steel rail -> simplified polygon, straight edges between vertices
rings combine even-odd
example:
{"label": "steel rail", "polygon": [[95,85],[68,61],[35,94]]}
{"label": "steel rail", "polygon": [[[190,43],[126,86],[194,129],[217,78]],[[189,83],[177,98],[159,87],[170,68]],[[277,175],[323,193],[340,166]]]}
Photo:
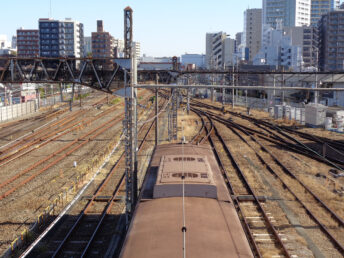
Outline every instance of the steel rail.
{"label": "steel rail", "polygon": [[[71,142],[58,150],[54,152],[45,158],[35,163],[26,169],[1,183],[0,186],[0,190],[5,186],[18,178],[23,175],[40,165],[52,158],[56,156],[76,143],[81,140],[83,140],[91,134],[96,131],[96,129],[100,129],[102,127],[100,126],[93,130],[87,133],[81,137]],[[124,114],[122,113],[118,115],[120,116]]]}
{"label": "steel rail", "polygon": [[[0,152],[1,154],[1,149],[3,149],[8,146],[13,144],[18,141],[26,137],[31,135],[42,128],[46,127],[53,123],[59,119],[57,116],[62,113],[62,114],[66,112],[66,110],[62,109],[60,110],[56,110],[49,114],[52,116],[42,114],[36,117],[38,118],[34,119],[35,123],[39,121],[47,120],[48,118],[56,116],[55,119],[48,122],[34,129],[30,132],[19,137],[12,141],[0,146]],[[13,131],[5,135],[0,135],[0,138],[11,136],[12,134],[17,132],[19,130],[11,128],[7,128],[7,127],[11,127],[11,125],[3,127],[0,123],[0,130],[4,130],[5,128],[9,131]],[[27,118],[25,119],[19,120],[14,123],[14,127],[18,126],[22,126],[22,122],[31,120],[29,119],[31,118]]]}
{"label": "steel rail", "polygon": [[[49,131],[47,131],[47,128],[40,128],[40,129],[35,131],[31,134],[21,139],[15,143],[11,145],[5,149],[1,151],[0,160],[3,160],[4,158],[3,156],[5,152],[7,152],[12,149],[16,147],[21,144],[26,143],[34,137],[38,135],[43,134],[41,137],[49,134]],[[57,126],[63,125],[63,122],[69,122],[74,120],[80,113],[85,112],[85,111],[80,110],[70,116],[67,116],[63,118],[60,120],[56,121],[52,124],[50,124],[48,129],[52,129],[52,127]]]}
{"label": "steel rail", "polygon": [[[125,156],[125,152],[123,152],[116,164],[111,168],[110,173],[108,173],[106,177],[98,187],[92,197],[81,212],[76,221],[67,233],[57,248],[52,256],[53,258],[58,256],[62,252],[63,248],[72,235],[80,224],[82,220],[87,213],[90,208],[93,204],[96,198],[102,191],[106,185],[109,181],[111,177],[115,172],[119,165],[123,160]],[[106,215],[111,208],[114,201],[118,194],[120,187],[123,183],[125,178],[124,172],[121,177],[120,181],[117,185],[113,194],[111,198],[108,202],[101,215],[101,217],[96,227],[91,236],[87,242],[86,246],[83,251],[81,257],[84,257],[87,253],[97,234],[103,222]],[[139,146],[140,151],[149,133],[153,127],[155,121],[153,121],[150,126],[145,135]],[[140,129],[140,131],[143,130],[143,125]]]}
{"label": "steel rail", "polygon": [[[31,135],[31,137],[16,143],[5,150],[0,156],[0,166],[4,165],[9,159],[13,160],[24,150],[29,148],[34,145],[47,140],[51,137],[64,131],[80,123],[82,121],[77,121],[65,127],[63,126],[75,120],[75,119],[74,115],[73,117],[67,120],[66,123],[56,124],[56,127],[53,127],[46,129],[42,132],[43,134],[42,136],[37,138],[32,138],[35,136]],[[22,146],[17,147],[17,146],[22,144]],[[15,149],[13,148],[18,147]],[[84,113],[86,112],[81,112]],[[10,153],[5,153],[8,152]]]}
{"label": "steel rail", "polygon": [[339,142],[323,137],[316,136],[308,133],[297,131],[299,130],[294,130],[285,126],[280,126],[280,128],[291,133],[300,135],[302,137],[306,139],[307,139],[319,142],[320,143],[325,143],[329,145],[329,146],[333,146],[333,148],[337,149],[344,150],[344,143]]}
{"label": "steel rail", "polygon": [[[85,139],[84,141],[56,159],[23,181],[14,186],[5,192],[0,196],[0,201],[15,191],[20,187],[28,183],[51,167],[55,165],[62,160],[89,142],[109,128],[119,122],[122,118],[116,118],[118,119],[113,119],[99,126],[79,139],[77,139],[67,145],[58,151],[50,155],[46,158],[37,163],[33,165],[27,169],[16,175],[7,181],[6,180],[6,185],[12,182],[30,171],[37,166],[38,163],[41,164],[45,161],[45,159],[55,157],[57,154],[62,152],[81,140]],[[85,138],[94,133],[95,132],[97,133],[86,139]]]}
{"label": "steel rail", "polygon": [[[12,153],[12,155],[7,155],[7,157],[0,161],[0,167],[7,164],[8,163],[29,153],[32,151],[36,150],[55,140],[60,138],[65,135],[74,131],[81,127],[86,125],[86,126],[103,117],[113,111],[116,107],[115,105],[107,110],[96,115],[96,116],[89,119],[86,117],[79,121],[77,121],[71,124],[66,127],[63,127],[56,131],[57,128],[53,128],[53,132],[49,133],[43,138],[34,139],[33,141],[23,146],[19,149]],[[23,153],[22,151],[29,148],[36,144],[39,144],[32,148]],[[9,160],[7,159],[12,158]],[[60,124],[59,127],[61,126]]]}
{"label": "steel rail", "polygon": [[[262,123],[256,122],[254,122],[255,125],[260,128],[268,132],[287,144],[290,144],[281,137],[274,132],[266,128],[267,127],[273,130],[282,135],[293,142],[297,144],[296,145],[295,147],[299,147],[313,156],[324,161],[326,163],[338,169],[343,171],[344,160],[341,160],[330,156],[325,153],[322,155],[316,150],[310,147],[293,137],[282,131],[284,131],[284,130],[277,126],[271,125],[268,123],[266,124],[263,120]],[[344,157],[344,154],[330,145],[327,145],[334,151],[335,151]],[[314,139],[312,141],[319,143],[320,142]]]}
{"label": "steel rail", "polygon": [[[293,146],[287,141],[279,136],[275,134],[270,131],[268,132],[274,134],[273,136],[266,134],[262,132],[246,126],[241,124],[239,126],[243,128],[247,131],[249,131],[255,134],[259,137],[271,142],[278,144],[283,147],[294,151],[323,163],[337,168],[343,171],[344,167],[344,161],[338,160],[332,157],[328,157],[326,158],[316,152],[308,147],[301,143],[297,143],[297,145]],[[250,121],[256,123],[260,122],[254,118],[244,116],[230,111],[225,111],[228,113]],[[211,108],[220,111],[220,108],[203,103],[202,102],[194,101],[197,106]],[[216,118],[221,120],[227,122],[227,120],[223,120],[223,118],[218,117]],[[284,143],[284,145],[275,142],[278,141]],[[266,123],[268,122],[262,121],[259,123]],[[294,141],[296,139],[289,138]],[[210,114],[210,111],[206,111]],[[260,127],[257,124],[255,125]]]}
{"label": "steel rail", "polygon": [[[302,206],[314,221],[318,224],[321,229],[329,238],[337,249],[342,253],[344,253],[344,246],[340,243],[338,241],[333,235],[326,227],[325,225],[320,222],[318,218],[314,215],[301,199],[294,193],[290,186],[288,186],[278,173],[276,173],[268,163],[264,159],[255,148],[248,143],[245,139],[241,137],[237,134],[240,138],[252,148],[255,152],[260,161],[266,166],[270,173],[277,177],[282,184],[284,188],[288,189],[288,190]],[[288,171],[288,175],[290,172],[277,158],[272,152],[267,149],[264,145],[251,135],[249,135],[251,139],[257,143],[262,149],[267,152],[284,171]],[[336,215],[330,208],[315,195],[314,198],[326,208],[324,209],[329,211],[331,215],[338,223],[342,225],[343,220]],[[307,187],[291,173],[290,175],[308,191],[311,190]],[[236,129],[232,128],[234,133]],[[313,195],[313,192],[310,193]]]}
{"label": "steel rail", "polygon": [[[11,183],[29,172],[34,169],[38,166],[51,159],[66,150],[70,147],[75,144],[79,141],[86,139],[86,143],[92,139],[90,138],[87,140],[86,138],[93,133],[99,129],[103,132],[104,131],[106,130],[101,127],[105,126],[113,120],[111,120],[94,129],[81,137],[71,142],[62,148],[56,151],[45,158],[35,163],[29,167],[19,173],[8,179],[0,184],[0,190],[7,185]],[[116,118],[113,119],[117,122],[122,118],[121,116],[125,113],[123,112],[119,114],[118,114]],[[111,110],[115,108],[116,107],[112,107],[110,111],[110,109],[106,111],[99,114],[100,115],[104,115],[108,114]],[[0,200],[6,197],[4,193],[1,197],[0,195]],[[11,193],[16,190],[15,189],[11,188]],[[49,164],[49,168],[51,167]],[[146,100],[147,98],[143,99]],[[44,172],[43,170],[42,173]]]}
{"label": "steel rail", "polygon": [[[85,257],[92,243],[93,243],[97,233],[99,232],[100,227],[102,224],[105,218],[105,217],[110,211],[120,188],[123,184],[125,182],[124,177],[125,179],[125,175],[124,172],[121,178],[121,181],[118,188],[116,186],[117,192],[117,194],[114,194],[110,201],[109,201],[108,205],[103,213],[103,214],[95,230],[89,240],[81,256],[81,257]],[[148,135],[152,129],[154,124],[155,124],[155,121],[151,123],[151,124],[145,135],[138,148],[138,152],[139,151],[141,150],[143,145],[146,141],[146,139],[148,136]]]}
{"label": "steel rail", "polygon": [[[214,132],[217,137],[220,141],[222,146],[236,171],[238,172],[238,175],[241,179],[245,187],[248,191],[253,197],[256,204],[258,208],[262,214],[265,221],[268,226],[272,232],[274,236],[281,248],[286,257],[291,257],[288,251],[279,235],[259,201],[254,191],[251,187],[246,177],[233,155],[228,146],[222,137],[219,133],[217,127],[213,123],[211,118],[204,112],[200,110],[200,112],[204,114],[209,120],[213,124]],[[247,228],[249,232],[250,238],[253,242],[254,248],[260,257],[261,255],[259,249],[255,242],[247,221],[246,220]],[[230,184],[230,190],[235,194],[233,187]],[[224,180],[230,182],[230,180],[227,175]],[[240,207],[239,203],[236,199],[236,204]],[[213,148],[216,149],[212,139]],[[215,155],[218,155],[218,151],[216,150]],[[220,159],[219,155],[217,159]],[[242,213],[241,209],[240,210]]]}
{"label": "steel rail", "polygon": [[[270,123],[266,121],[264,121],[251,117],[245,116],[241,114],[237,114],[237,113],[230,111],[226,111],[229,113],[236,116],[258,124],[257,126],[261,128],[262,129],[267,130],[261,127],[261,125],[263,125],[272,129],[283,135],[285,137],[293,141],[301,146],[306,150],[307,150],[316,155],[324,159],[326,159],[327,158],[320,155],[320,154],[311,148],[302,143],[301,142],[285,133],[282,128],[276,125]],[[333,143],[329,141],[321,141],[314,136],[309,135],[312,136],[307,138],[307,139],[320,143],[326,143],[335,151],[339,153],[341,152],[335,148],[331,146]],[[331,163],[332,166],[336,167],[338,165]],[[339,164],[340,163],[344,164],[344,163],[339,160]],[[269,131],[272,135],[274,133],[270,131]],[[330,162],[327,159],[326,162]],[[337,167],[337,168],[341,170],[341,168]]]}
{"label": "steel rail", "polygon": [[[314,193],[303,183],[297,178],[295,174],[283,165],[273,153],[269,151],[260,143],[259,145],[270,154],[279,166],[290,176],[299,182],[320,204],[330,213],[332,217],[336,219],[337,223],[344,227],[344,220],[342,219],[325,204],[318,196]],[[219,122],[228,126],[232,128],[234,127],[239,130],[243,132],[245,134],[251,137],[254,141],[258,141],[254,136],[254,134],[247,132],[241,125],[233,123],[233,122],[220,119],[220,117],[213,114],[211,115],[214,117],[216,117]],[[237,134],[242,140],[244,139]]]}
{"label": "steel rail", "polygon": [[286,189],[290,192],[306,211],[310,216],[319,226],[323,232],[327,235],[330,240],[334,245],[340,252],[344,253],[344,246],[340,243],[338,241],[328,229],[318,219],[307,207],[304,203],[283,180],[278,173],[275,172],[272,168],[252,145],[246,141],[246,139],[241,136],[236,130],[239,130],[249,137],[254,141],[266,152],[270,155],[273,159],[282,169],[285,172],[294,179],[310,193],[317,202],[321,204],[325,210],[329,212],[332,218],[334,219],[343,227],[344,223],[342,219],[333,211],[316,195],[304,184],[287,168],[282,164],[274,154],[270,151],[260,142],[254,137],[252,133],[247,132],[245,129],[234,126],[232,122],[228,121],[220,121],[224,124],[230,129],[244,142],[252,149],[253,149],[259,159],[267,168],[271,174],[275,175]]}
{"label": "steel rail", "polygon": [[[201,133],[202,135],[203,130],[205,130],[205,122],[202,116],[200,116],[201,120],[201,127],[196,135],[191,139],[191,143],[197,144],[197,146],[200,142],[199,138],[201,138]],[[195,113],[197,114],[196,111]]]}

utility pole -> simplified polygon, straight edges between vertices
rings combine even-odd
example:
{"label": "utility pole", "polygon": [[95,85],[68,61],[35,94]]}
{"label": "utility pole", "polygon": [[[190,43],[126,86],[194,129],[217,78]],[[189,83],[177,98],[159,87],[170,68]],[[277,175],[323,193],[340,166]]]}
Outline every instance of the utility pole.
{"label": "utility pole", "polygon": [[[158,96],[158,89],[156,89],[155,92],[155,143],[157,147],[159,144],[159,126],[158,111],[159,113],[158,106],[158,101],[159,103]],[[159,81],[159,77],[157,73],[156,75],[156,83],[157,85]]]}
{"label": "utility pole", "polygon": [[[224,111],[225,105],[225,88],[222,88],[222,107]],[[224,85],[225,83],[224,74],[222,77],[222,84]],[[223,65],[223,70],[225,70],[225,62]]]}
{"label": "utility pole", "polygon": [[[274,88],[273,93],[273,103],[275,106],[276,102],[276,91]],[[273,87],[275,88],[276,87],[276,83],[275,74],[273,76]]]}
{"label": "utility pole", "polygon": [[[233,64],[232,69],[232,85],[235,86],[235,81],[234,81],[235,79],[235,74],[234,76],[235,69]],[[235,106],[234,101],[235,100],[234,97],[234,88],[232,88],[232,108],[234,109]]]}
{"label": "utility pole", "polygon": [[82,107],[82,102],[81,89],[81,85],[78,85],[79,99],[79,106]]}
{"label": "utility pole", "polygon": [[[190,89],[187,89],[187,113],[189,116],[190,112]],[[187,84],[190,85],[190,79],[188,75],[187,80]]]}
{"label": "utility pole", "polygon": [[137,74],[135,54],[133,50],[133,11],[129,6],[124,9],[124,31],[125,57],[131,59],[130,81],[128,85],[127,80],[127,73],[125,70],[125,84],[126,88],[124,128],[125,140],[125,148],[126,154],[125,158],[126,192],[126,226],[128,227],[134,212],[138,194],[137,179],[137,114],[136,103],[137,91],[134,87],[137,82]]}
{"label": "utility pole", "polygon": [[[318,86],[318,68],[315,75],[315,87],[317,90]],[[318,91],[315,91],[314,93],[315,99],[315,103],[318,104],[318,101],[319,95]],[[318,59],[318,53],[319,55],[318,51],[319,52],[317,49],[317,61]]]}

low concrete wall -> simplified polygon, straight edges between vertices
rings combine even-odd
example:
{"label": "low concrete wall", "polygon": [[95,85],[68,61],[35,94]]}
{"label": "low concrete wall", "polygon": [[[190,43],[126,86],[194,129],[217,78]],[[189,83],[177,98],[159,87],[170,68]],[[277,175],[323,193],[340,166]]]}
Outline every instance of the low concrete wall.
{"label": "low concrete wall", "polygon": [[0,122],[6,121],[12,119],[22,116],[32,113],[36,112],[38,108],[37,106],[37,102],[35,100],[33,101],[29,101],[24,103],[11,105],[9,106],[0,107]]}

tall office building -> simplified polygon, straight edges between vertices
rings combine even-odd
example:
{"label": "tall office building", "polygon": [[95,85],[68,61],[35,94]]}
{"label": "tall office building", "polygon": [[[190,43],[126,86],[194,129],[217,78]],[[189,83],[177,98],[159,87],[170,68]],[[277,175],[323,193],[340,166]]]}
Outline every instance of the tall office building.
{"label": "tall office building", "polygon": [[311,7],[311,25],[313,26],[317,26],[318,23],[321,18],[322,15],[327,13],[332,10],[339,8],[340,2],[340,0],[312,0]]}
{"label": "tall office building", "polygon": [[17,53],[18,57],[38,57],[39,55],[39,31],[37,30],[32,30],[18,29],[17,32]]}
{"label": "tall office building", "polygon": [[40,50],[40,55],[43,57],[82,57],[84,54],[84,45],[83,24],[69,19],[62,21],[50,19],[39,19]]}
{"label": "tall office building", "polygon": [[263,14],[262,12],[263,21],[262,21],[264,25],[268,25],[276,29],[276,24],[277,20],[282,20],[283,27],[292,27],[297,26],[310,25],[311,5],[311,0],[263,0]]}
{"label": "tall office building", "polygon": [[244,13],[244,28],[242,44],[247,48],[248,48],[249,54],[249,60],[252,60],[259,51],[261,47],[262,29],[262,9],[247,9]]}
{"label": "tall office building", "polygon": [[227,38],[226,33],[222,32],[218,32],[216,33],[207,33],[206,36],[206,64],[207,68],[215,69],[218,68],[222,68],[224,64],[224,40]]}
{"label": "tall office building", "polygon": [[320,50],[319,65],[321,70],[326,71],[344,71],[344,27],[340,24],[344,24],[344,6],[341,6],[341,9],[337,9],[326,14],[321,17],[319,24],[319,34]]}

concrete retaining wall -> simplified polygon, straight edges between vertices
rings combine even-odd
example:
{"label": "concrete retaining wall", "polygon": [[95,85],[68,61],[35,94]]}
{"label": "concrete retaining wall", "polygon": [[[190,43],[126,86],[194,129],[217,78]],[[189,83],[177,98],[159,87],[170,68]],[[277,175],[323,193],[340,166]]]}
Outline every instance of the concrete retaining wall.
{"label": "concrete retaining wall", "polygon": [[11,105],[9,106],[0,107],[0,122],[6,121],[12,119],[29,114],[37,111],[38,108],[37,105],[36,101],[29,101],[24,103]]}

